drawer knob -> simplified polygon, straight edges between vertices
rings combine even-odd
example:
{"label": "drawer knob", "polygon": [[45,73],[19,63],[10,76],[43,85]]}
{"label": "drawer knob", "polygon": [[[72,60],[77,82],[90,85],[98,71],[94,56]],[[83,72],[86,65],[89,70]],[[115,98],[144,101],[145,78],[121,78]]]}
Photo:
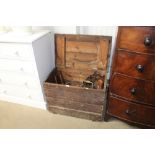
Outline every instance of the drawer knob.
{"label": "drawer knob", "polygon": [[136,110],[129,111],[131,110],[128,109],[124,112],[128,115],[130,115],[136,112]]}
{"label": "drawer knob", "polygon": [[142,73],[144,70],[144,66],[143,66],[139,64],[136,66],[137,71]]}
{"label": "drawer knob", "polygon": [[135,95],[136,93],[136,88],[132,88],[130,91],[132,95]]}
{"label": "drawer knob", "polygon": [[152,39],[150,37],[146,37],[144,40],[144,45],[146,46],[150,46],[152,43]]}

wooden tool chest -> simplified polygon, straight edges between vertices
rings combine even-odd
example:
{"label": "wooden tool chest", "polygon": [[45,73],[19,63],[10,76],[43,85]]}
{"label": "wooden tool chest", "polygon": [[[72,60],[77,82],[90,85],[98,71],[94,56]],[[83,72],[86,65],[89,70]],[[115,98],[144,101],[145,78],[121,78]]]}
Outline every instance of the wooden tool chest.
{"label": "wooden tool chest", "polygon": [[88,119],[96,121],[101,121],[103,118],[103,106],[106,102],[107,82],[107,71],[111,45],[111,37],[105,36],[80,35],[75,35],[57,34],[55,36],[55,44],[56,66],[54,70],[53,70],[44,84],[44,88],[47,102],[47,109],[52,112],[55,113],[73,116],[76,117]]}
{"label": "wooden tool chest", "polygon": [[132,123],[144,125],[150,127],[155,127],[155,68],[155,27],[119,27],[118,35],[117,40],[117,45],[114,58],[110,82],[110,89],[108,97],[107,116],[113,116]]}

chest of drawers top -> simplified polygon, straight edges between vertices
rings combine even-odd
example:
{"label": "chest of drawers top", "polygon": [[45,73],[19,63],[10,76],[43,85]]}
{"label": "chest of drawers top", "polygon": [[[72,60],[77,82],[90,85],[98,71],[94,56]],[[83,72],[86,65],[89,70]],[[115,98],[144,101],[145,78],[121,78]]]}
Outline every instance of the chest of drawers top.
{"label": "chest of drawers top", "polygon": [[21,34],[23,33],[19,34],[11,32],[5,33],[0,35],[0,43],[31,43],[46,35],[46,34],[50,32],[51,31],[45,30],[43,31],[36,32],[38,31],[31,33],[33,34]]}

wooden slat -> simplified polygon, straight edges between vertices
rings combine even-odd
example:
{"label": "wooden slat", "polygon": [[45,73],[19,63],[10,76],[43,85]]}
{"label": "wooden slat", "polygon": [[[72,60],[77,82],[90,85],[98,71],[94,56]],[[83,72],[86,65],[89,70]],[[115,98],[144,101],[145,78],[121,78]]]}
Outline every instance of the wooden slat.
{"label": "wooden slat", "polygon": [[63,85],[46,83],[44,86],[45,92],[45,93],[47,97],[60,98],[66,100],[67,98],[69,102],[70,101],[80,102],[84,104],[86,103],[86,104],[103,105],[104,99],[104,91],[102,90],[88,89],[77,87],[71,87],[73,86],[67,87]]}
{"label": "wooden slat", "polygon": [[66,108],[64,108],[53,106],[49,106],[48,109],[50,111],[53,113],[58,114],[67,115],[79,118],[82,118],[95,121],[102,121],[103,117],[102,118],[102,114],[98,114],[89,112],[86,112],[79,110],[80,111]]}
{"label": "wooden slat", "polygon": [[106,70],[107,63],[108,59],[107,61],[108,56],[109,46],[109,40],[104,39],[100,39],[100,53],[99,57],[101,64],[102,65],[98,64],[101,65],[97,67],[99,68],[103,68],[101,69]]}
{"label": "wooden slat", "polygon": [[66,52],[66,61],[73,61],[71,60],[76,61],[85,62],[96,61],[97,59],[97,54],[95,53],[91,53],[90,52],[89,57],[87,53],[78,53],[70,52]]}
{"label": "wooden slat", "polygon": [[72,52],[85,53],[97,53],[98,49],[96,48],[98,47],[96,42],[84,42],[76,40],[77,41],[66,41],[66,51]]}
{"label": "wooden slat", "polygon": [[88,103],[77,102],[76,100],[72,101],[74,100],[68,100],[68,98],[60,97],[47,97],[46,99],[49,104],[49,106],[57,106],[61,107],[68,108],[76,110],[81,110],[85,111],[90,112],[100,113],[101,114],[103,110],[103,105],[88,104]]}
{"label": "wooden slat", "polygon": [[56,35],[55,40],[56,38],[56,44],[55,42],[56,46],[56,48],[55,46],[56,50],[56,66],[65,66],[65,36],[63,35]]}
{"label": "wooden slat", "polygon": [[90,35],[92,36],[88,35],[74,35],[68,34],[70,35],[66,35],[66,41],[76,41],[89,42],[98,42],[100,38],[100,36],[98,36],[92,35],[94,36]]}
{"label": "wooden slat", "polygon": [[97,59],[97,54],[89,54],[89,57],[88,54],[84,53],[79,53],[67,52],[66,55],[66,67],[78,69],[80,68],[84,70],[89,69],[97,69],[97,67],[96,67],[98,62]]}

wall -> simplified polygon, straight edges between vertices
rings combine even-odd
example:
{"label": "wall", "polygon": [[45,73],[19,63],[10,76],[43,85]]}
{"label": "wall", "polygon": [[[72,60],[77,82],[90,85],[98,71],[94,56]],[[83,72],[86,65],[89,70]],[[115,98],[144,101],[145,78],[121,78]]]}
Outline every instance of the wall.
{"label": "wall", "polygon": [[33,26],[32,29],[37,31],[40,30],[49,30],[55,33],[61,33],[72,34],[76,34],[76,26]]}

